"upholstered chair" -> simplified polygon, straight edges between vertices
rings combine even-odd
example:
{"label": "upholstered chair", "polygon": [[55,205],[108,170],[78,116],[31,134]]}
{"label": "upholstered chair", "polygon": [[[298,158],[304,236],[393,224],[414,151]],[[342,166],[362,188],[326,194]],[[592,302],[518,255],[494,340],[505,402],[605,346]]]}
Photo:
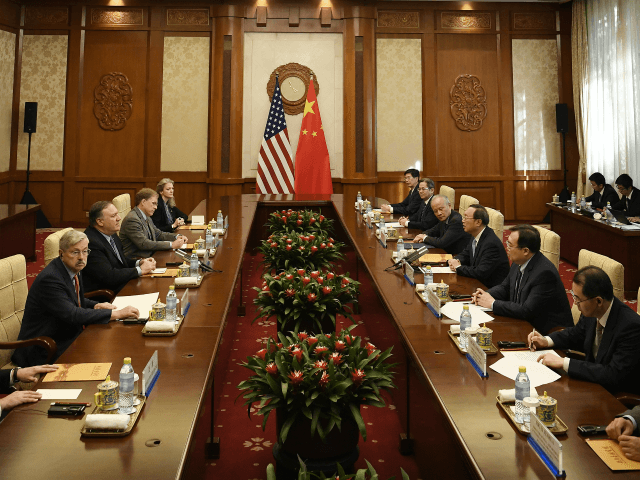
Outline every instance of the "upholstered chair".
{"label": "upholstered chair", "polygon": [[489,222],[488,226],[492,229],[501,241],[503,241],[504,223],[504,218],[503,214],[499,211],[489,207],[486,207],[487,211],[489,215]]}
{"label": "upholstered chair", "polygon": [[461,195],[460,199],[459,208],[459,213],[464,216],[464,213],[469,207],[470,206],[474,204],[479,204],[479,201],[474,197],[466,195]]}
{"label": "upholstered chair", "polygon": [[113,198],[112,202],[116,207],[121,218],[124,219],[127,214],[131,211],[131,199],[130,194],[126,193],[117,196]]}
{"label": "upholstered chair", "polygon": [[45,267],[54,259],[59,256],[59,242],[61,237],[68,231],[72,230],[72,228],[66,228],[53,233],[46,238],[44,242],[44,253]]}
{"label": "upholstered chair", "polygon": [[445,196],[449,199],[452,210],[455,206],[455,189],[452,188],[445,185],[442,185],[439,190],[439,194]]}

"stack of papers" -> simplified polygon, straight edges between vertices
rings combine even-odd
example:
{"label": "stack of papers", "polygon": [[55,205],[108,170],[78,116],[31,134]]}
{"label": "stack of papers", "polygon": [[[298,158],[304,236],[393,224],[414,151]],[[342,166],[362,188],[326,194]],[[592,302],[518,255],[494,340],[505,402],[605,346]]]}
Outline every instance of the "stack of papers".
{"label": "stack of papers", "polygon": [[151,293],[139,295],[125,296],[117,296],[112,303],[118,310],[128,306],[132,306],[138,309],[140,319],[148,319],[150,310],[152,310],[152,305],[158,301],[159,292]]}
{"label": "stack of papers", "polygon": [[[472,327],[477,328],[484,323],[490,322],[494,319],[484,311],[487,310],[472,304],[467,304],[472,317]],[[453,320],[458,322],[463,309],[464,302],[449,302],[442,306],[440,310],[443,315]]]}
{"label": "stack of papers", "polygon": [[554,355],[559,356],[554,350],[544,350],[532,352],[528,351],[501,352],[504,356],[502,359],[492,364],[490,368],[502,375],[515,381],[516,376],[518,375],[520,366],[524,366],[532,387],[536,387],[554,382],[560,378],[560,375],[550,368],[539,363],[537,363],[537,359],[540,355],[549,353]]}

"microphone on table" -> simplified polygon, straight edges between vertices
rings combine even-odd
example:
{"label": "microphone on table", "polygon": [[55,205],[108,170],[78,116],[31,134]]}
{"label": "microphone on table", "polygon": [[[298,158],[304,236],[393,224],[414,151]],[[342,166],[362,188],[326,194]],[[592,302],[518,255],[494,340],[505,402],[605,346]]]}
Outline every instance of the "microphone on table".
{"label": "microphone on table", "polygon": [[411,263],[419,259],[420,257],[428,252],[428,247],[424,246],[418,249],[413,251],[413,252],[403,259],[397,262],[393,265],[385,269],[385,271],[396,270],[400,268],[403,262],[403,260],[408,263]]}
{"label": "microphone on table", "polygon": [[[210,272],[215,272],[222,273],[222,271],[220,270],[213,269],[213,268],[203,263],[198,259],[199,265],[203,270]],[[179,249],[173,251],[182,258],[187,261],[190,261],[190,255],[187,253]]]}

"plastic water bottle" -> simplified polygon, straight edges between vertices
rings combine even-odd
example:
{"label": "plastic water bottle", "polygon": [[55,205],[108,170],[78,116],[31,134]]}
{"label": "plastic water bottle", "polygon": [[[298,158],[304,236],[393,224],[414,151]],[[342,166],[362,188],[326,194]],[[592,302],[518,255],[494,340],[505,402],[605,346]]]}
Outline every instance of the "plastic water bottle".
{"label": "plastic water bottle", "polygon": [[528,376],[526,373],[526,367],[520,365],[518,374],[515,381],[515,419],[517,423],[529,423],[530,419],[530,409],[523,404],[523,399],[530,396],[530,381]]}
{"label": "plastic water bottle", "polygon": [[471,314],[469,310],[469,305],[465,304],[462,311],[460,318],[460,344],[463,349],[467,349],[469,340],[465,331],[467,328],[471,328],[472,324],[472,319]]}
{"label": "plastic water bottle", "polygon": [[580,208],[582,209],[586,209],[586,200],[584,195],[582,195],[580,203]]}
{"label": "plastic water bottle", "polygon": [[134,385],[134,371],[132,366],[130,357],[124,357],[124,363],[120,371],[119,378],[119,407],[118,414],[130,414],[135,412],[133,393]]}
{"label": "plastic water bottle", "polygon": [[206,230],[205,237],[205,247],[208,251],[209,250],[213,248],[213,240],[212,227],[211,223],[209,223]]}
{"label": "plastic water bottle", "polygon": [[576,204],[576,196],[575,192],[572,192],[570,202],[571,205],[575,206]]}
{"label": "plastic water bottle", "polygon": [[357,200],[358,206],[359,206],[362,201],[362,196],[360,191],[358,191],[357,196],[356,202]]}
{"label": "plastic water bottle", "polygon": [[197,253],[195,249],[192,249],[192,254],[190,258],[190,276],[193,277],[198,277],[199,273],[199,264],[198,257]]}
{"label": "plastic water bottle", "polygon": [[424,278],[425,290],[429,284],[434,283],[432,267],[428,264],[425,268]]}
{"label": "plastic water bottle", "polygon": [[217,228],[219,229],[223,229],[224,227],[224,218],[221,210],[219,210],[217,216]]}
{"label": "plastic water bottle", "polygon": [[396,260],[398,261],[405,257],[404,241],[402,236],[399,236],[397,241],[396,252]]}
{"label": "plastic water bottle", "polygon": [[372,212],[372,208],[371,203],[368,203],[366,208],[366,212],[364,213],[370,214]]}
{"label": "plastic water bottle", "polygon": [[384,231],[386,234],[386,229],[384,215],[381,215],[379,225],[379,229],[382,231],[380,232]]}
{"label": "plastic water bottle", "polygon": [[166,297],[166,321],[177,321],[177,296],[175,290],[175,286],[170,284],[168,293]]}
{"label": "plastic water bottle", "polygon": [[604,219],[607,224],[611,224],[613,216],[611,212],[611,207],[610,202],[607,202],[607,204],[604,210]]}

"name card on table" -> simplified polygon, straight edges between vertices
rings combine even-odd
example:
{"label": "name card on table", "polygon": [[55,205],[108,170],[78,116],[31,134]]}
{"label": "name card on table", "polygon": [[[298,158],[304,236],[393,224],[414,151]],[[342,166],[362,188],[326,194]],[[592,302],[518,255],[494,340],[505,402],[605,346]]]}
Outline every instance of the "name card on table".
{"label": "name card on table", "polygon": [[530,415],[530,427],[531,433],[528,438],[528,442],[540,458],[555,477],[566,477],[566,473],[563,469],[563,465],[562,444],[540,420],[537,415]]}
{"label": "name card on table", "polygon": [[411,286],[414,286],[415,284],[414,276],[415,272],[414,268],[408,263],[403,259],[403,269],[405,278],[408,280]]}
{"label": "name card on table", "polygon": [[365,219],[366,223],[371,230],[372,227],[372,216],[371,214],[367,214],[362,217]]}
{"label": "name card on table", "polygon": [[488,377],[486,361],[487,355],[478,344],[476,338],[469,338],[467,344],[468,342],[467,351],[467,357],[470,362],[479,375],[484,378]]}
{"label": "name card on table", "polygon": [[160,373],[159,369],[158,360],[158,351],[156,350],[151,357],[149,361],[143,370],[142,375],[142,392],[144,396],[148,397]]}
{"label": "name card on table", "polygon": [[387,248],[387,238],[386,231],[387,230],[378,228],[379,236],[380,243],[382,244],[383,248]]}
{"label": "name card on table", "polygon": [[187,288],[181,298],[181,313],[183,317],[187,315],[186,314],[190,306],[189,297],[189,289]]}
{"label": "name card on table", "polygon": [[437,295],[434,289],[430,288],[427,284],[426,288],[427,296],[427,306],[437,318],[441,318],[443,315],[441,311],[442,304],[440,299]]}
{"label": "name card on table", "polygon": [[228,230],[229,226],[229,223],[228,216],[229,215],[225,216],[224,223],[224,229],[227,230]]}

